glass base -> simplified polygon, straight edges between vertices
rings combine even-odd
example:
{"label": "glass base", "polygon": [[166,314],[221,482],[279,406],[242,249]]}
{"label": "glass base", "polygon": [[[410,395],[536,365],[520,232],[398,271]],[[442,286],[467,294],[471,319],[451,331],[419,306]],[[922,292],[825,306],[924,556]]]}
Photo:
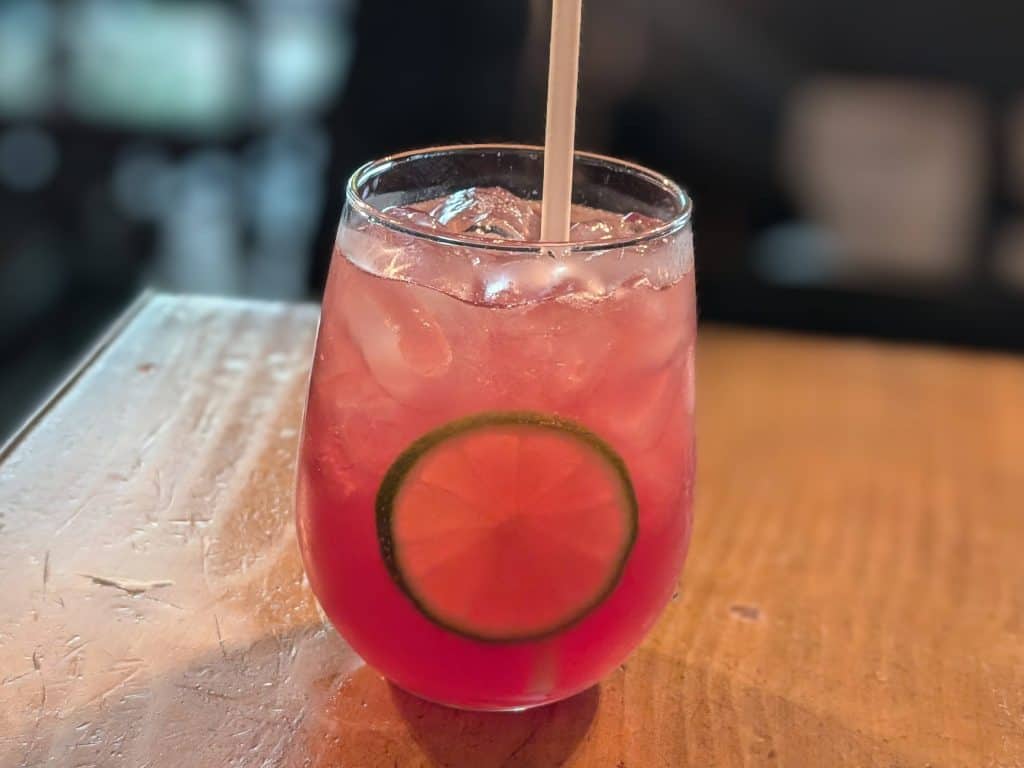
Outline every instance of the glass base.
{"label": "glass base", "polygon": [[392,687],[404,694],[424,702],[460,711],[484,713],[518,713],[551,705],[574,697],[593,687],[589,686],[581,690],[572,692],[562,696],[515,704],[495,704],[481,703],[477,704],[453,703],[438,700],[404,687],[390,679],[385,678]]}

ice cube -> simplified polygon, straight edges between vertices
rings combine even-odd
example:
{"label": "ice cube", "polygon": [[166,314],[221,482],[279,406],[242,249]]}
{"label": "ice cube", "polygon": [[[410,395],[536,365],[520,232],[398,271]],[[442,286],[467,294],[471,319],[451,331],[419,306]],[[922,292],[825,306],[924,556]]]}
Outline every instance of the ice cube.
{"label": "ice cube", "polygon": [[620,217],[617,227],[620,235],[637,235],[651,231],[661,225],[663,222],[657,219],[635,212],[630,212]]}
{"label": "ice cube", "polygon": [[610,239],[616,235],[613,228],[609,222],[598,219],[596,220],[582,221],[578,221],[572,224],[570,228],[570,240],[573,242],[590,242]]}
{"label": "ice cube", "polygon": [[506,189],[495,187],[461,189],[441,201],[428,213],[450,232],[474,235],[492,239],[525,241],[539,238],[540,218],[537,203],[518,198]]}
{"label": "ice cube", "polygon": [[519,311],[517,321],[508,323],[495,332],[495,349],[508,349],[513,353],[496,355],[495,363],[502,371],[495,377],[500,381],[514,382],[514,391],[507,395],[525,404],[546,402],[556,409],[563,408],[587,395],[604,376],[615,336],[602,314],[584,308],[582,301],[568,296],[531,305]]}
{"label": "ice cube", "polygon": [[645,276],[630,287],[615,294],[614,298],[624,319],[622,326],[624,338],[631,340],[625,352],[632,367],[643,373],[659,369],[684,355],[686,343],[692,343],[695,324],[695,303],[692,299],[692,285],[683,284],[667,290],[657,290],[651,287],[651,281]]}
{"label": "ice cube", "polygon": [[442,225],[437,219],[428,212],[420,210],[414,207],[402,206],[393,206],[384,210],[391,217],[397,220],[402,224],[407,224],[419,229],[436,230],[440,229]]}
{"label": "ice cube", "polygon": [[678,398],[670,412],[663,414],[663,424],[656,442],[640,454],[637,463],[642,479],[638,478],[637,486],[642,488],[641,504],[649,502],[644,508],[653,514],[648,518],[651,527],[656,529],[670,520],[657,520],[657,514],[672,516],[686,497],[691,494],[694,464],[693,422],[691,415],[686,412],[686,396]]}
{"label": "ice cube", "polygon": [[421,397],[425,386],[445,375],[453,361],[452,349],[443,330],[423,300],[422,292],[429,290],[400,281],[384,281],[367,275],[355,277],[351,282],[342,302],[348,328],[377,383],[394,398],[407,404]]}
{"label": "ice cube", "polygon": [[612,373],[598,388],[593,397],[603,408],[615,414],[606,427],[609,437],[646,449],[657,442],[661,438],[666,425],[679,403],[685,396],[683,367],[680,361],[660,370],[644,372],[629,369]]}

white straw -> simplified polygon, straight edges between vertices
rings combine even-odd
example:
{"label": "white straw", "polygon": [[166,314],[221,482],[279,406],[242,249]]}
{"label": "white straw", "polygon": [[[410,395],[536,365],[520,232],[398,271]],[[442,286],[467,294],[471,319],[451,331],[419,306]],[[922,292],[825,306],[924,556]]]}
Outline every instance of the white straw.
{"label": "white straw", "polygon": [[582,0],[553,0],[547,105],[543,190],[541,218],[541,240],[547,242],[568,242],[570,226],[574,140],[582,5]]}

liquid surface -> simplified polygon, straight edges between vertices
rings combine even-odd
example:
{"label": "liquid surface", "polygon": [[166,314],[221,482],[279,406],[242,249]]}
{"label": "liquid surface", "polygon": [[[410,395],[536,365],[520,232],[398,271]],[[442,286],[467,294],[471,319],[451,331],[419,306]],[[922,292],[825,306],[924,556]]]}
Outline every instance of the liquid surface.
{"label": "liquid surface", "polygon": [[[694,453],[693,420],[695,313],[691,247],[688,230],[655,243],[555,258],[537,252],[517,253],[443,245],[377,225],[343,226],[325,294],[300,459],[298,497],[299,538],[310,582],[331,622],[367,661],[400,686],[429,699],[471,708],[511,708],[554,701],[590,686],[622,660],[649,629],[674,590],[689,538]],[[375,513],[382,482],[395,461],[416,441],[458,419],[507,411],[545,414],[577,424],[600,438],[623,461],[637,500],[636,536],[611,590],[578,620],[549,635],[512,642],[485,641],[450,629],[424,611],[395,581],[382,554]],[[530,237],[536,224],[535,204],[501,199],[508,193],[477,190],[397,213],[416,219],[416,229],[431,226],[508,241],[513,231]],[[498,586],[478,556],[464,553],[459,561],[445,561],[445,600],[460,582],[474,582],[473,601],[486,589],[492,604],[480,619],[503,624],[514,619],[515,579]],[[515,560],[526,562],[522,549],[572,541],[588,524],[612,525],[624,518],[607,515],[550,530],[545,537],[516,537]],[[626,227],[629,217],[577,209],[576,225],[593,231]],[[528,498],[531,476],[505,477],[497,469],[491,496]],[[446,554],[445,543],[471,541],[465,534],[433,537],[421,571]],[[622,534],[595,539],[596,552],[610,552]],[[451,514],[444,523],[466,527],[466,514]],[[574,481],[564,483],[567,496],[582,496]],[[552,571],[551,591],[566,587]],[[502,494],[505,481],[522,486]],[[488,493],[476,485],[470,489],[478,498]],[[463,474],[446,470],[446,482]],[[458,615],[460,625],[474,617]]]}

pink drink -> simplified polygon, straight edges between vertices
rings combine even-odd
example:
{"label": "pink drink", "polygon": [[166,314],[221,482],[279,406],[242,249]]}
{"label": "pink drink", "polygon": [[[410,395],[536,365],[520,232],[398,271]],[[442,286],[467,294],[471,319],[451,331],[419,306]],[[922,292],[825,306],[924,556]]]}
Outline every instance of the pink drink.
{"label": "pink drink", "polygon": [[691,238],[685,220],[673,228],[670,208],[659,218],[575,207],[573,236],[586,245],[552,254],[525,245],[537,234],[537,207],[502,190],[480,189],[438,200],[406,201],[377,215],[360,206],[343,220],[326,290],[299,464],[298,523],[307,576],[326,614],[358,653],[396,684],[425,698],[467,708],[515,708],[555,701],[588,687],[624,659],[648,631],[674,590],[690,536],[693,452],[695,307]]}

